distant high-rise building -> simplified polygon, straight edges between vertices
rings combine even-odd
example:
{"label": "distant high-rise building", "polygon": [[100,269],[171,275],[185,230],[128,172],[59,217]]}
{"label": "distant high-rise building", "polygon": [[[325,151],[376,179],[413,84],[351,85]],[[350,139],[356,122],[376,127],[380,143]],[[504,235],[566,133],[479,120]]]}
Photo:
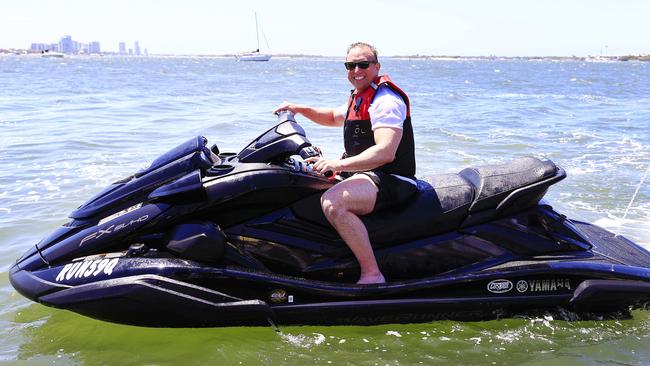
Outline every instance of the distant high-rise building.
{"label": "distant high-rise building", "polygon": [[146,47],[144,50],[144,55],[147,56],[148,56],[148,50]]}
{"label": "distant high-rise building", "polygon": [[32,43],[30,49],[31,50],[40,52],[51,49],[49,44],[39,43]]}
{"label": "distant high-rise building", "polygon": [[64,53],[74,53],[75,49],[74,47],[74,43],[72,40],[71,36],[67,35],[62,38],[61,39],[59,43],[59,50]]}
{"label": "distant high-rise building", "polygon": [[135,55],[139,56],[141,55],[139,43],[138,41],[135,41],[134,46]]}
{"label": "distant high-rise building", "polygon": [[97,54],[101,53],[100,44],[100,42],[94,41],[95,42],[90,42],[88,48],[88,52],[91,54]]}
{"label": "distant high-rise building", "polygon": [[120,42],[119,45],[119,54],[123,55],[127,53],[126,50],[126,46],[124,42]]}
{"label": "distant high-rise building", "polygon": [[129,48],[128,50],[128,54],[131,55],[133,55],[133,49]]}

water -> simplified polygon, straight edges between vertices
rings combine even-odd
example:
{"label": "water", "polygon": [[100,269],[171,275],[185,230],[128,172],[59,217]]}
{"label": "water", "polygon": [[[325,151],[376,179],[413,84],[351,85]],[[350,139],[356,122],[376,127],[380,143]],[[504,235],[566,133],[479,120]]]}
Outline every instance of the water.
{"label": "water", "polygon": [[[274,59],[268,63],[242,63],[220,58],[136,58],[84,57],[53,60],[21,56],[1,56],[0,61],[0,303],[0,363],[43,364],[313,364],[395,365],[404,364],[527,364],[531,365],[615,363],[636,365],[650,363],[650,311],[634,311],[632,319],[569,321],[571,314],[540,315],[486,322],[434,322],[425,324],[360,327],[280,327],[280,334],[269,328],[177,329],[150,329],[111,324],[31,303],[16,293],[9,284],[7,271],[16,258],[63,222],[73,209],[111,182],[135,172],[172,147],[198,134],[204,135],[224,151],[239,151],[245,143],[276,122],[270,112],[283,100],[322,106],[337,106],[346,100],[349,89],[341,59]],[[454,61],[385,59],[382,67],[411,97],[419,177],[444,172],[456,172],[467,166],[500,162],[527,155],[549,158],[566,169],[569,177],[551,189],[545,198],[568,217],[595,222],[650,248],[650,181],[640,183],[650,164],[650,63],[593,63],[570,61],[460,60]],[[342,150],[341,131],[312,124],[299,117],[313,143],[322,147],[328,157],[338,156]]]}

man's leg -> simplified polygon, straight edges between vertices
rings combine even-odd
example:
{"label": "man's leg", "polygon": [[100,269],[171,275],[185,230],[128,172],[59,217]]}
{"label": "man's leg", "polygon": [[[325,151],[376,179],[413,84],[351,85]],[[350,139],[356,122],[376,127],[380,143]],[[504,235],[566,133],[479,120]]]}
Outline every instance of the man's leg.
{"label": "man's leg", "polygon": [[361,273],[358,284],[384,283],[385,279],[379,269],[371,245],[366,227],[358,216],[368,214],[374,210],[378,189],[369,176],[358,174],[337,184],[324,193],[321,199],[322,208],[326,217],[352,251],[360,265]]}

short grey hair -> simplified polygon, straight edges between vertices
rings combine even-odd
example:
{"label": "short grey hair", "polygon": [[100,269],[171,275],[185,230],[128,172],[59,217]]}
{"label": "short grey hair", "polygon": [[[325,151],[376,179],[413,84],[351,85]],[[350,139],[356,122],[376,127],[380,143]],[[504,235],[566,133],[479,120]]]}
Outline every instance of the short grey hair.
{"label": "short grey hair", "polygon": [[349,45],[347,51],[346,56],[353,48],[360,47],[365,47],[371,50],[371,51],[374,55],[375,59],[375,61],[378,61],[378,54],[377,49],[373,46],[367,43],[363,42],[356,42]]}

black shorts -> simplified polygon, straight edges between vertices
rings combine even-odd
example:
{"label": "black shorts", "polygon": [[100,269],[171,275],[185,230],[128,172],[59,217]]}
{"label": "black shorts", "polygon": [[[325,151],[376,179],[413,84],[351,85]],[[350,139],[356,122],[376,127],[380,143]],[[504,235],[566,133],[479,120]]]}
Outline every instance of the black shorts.
{"label": "black shorts", "polygon": [[370,171],[366,172],[360,172],[356,174],[363,174],[371,178],[378,188],[377,197],[373,213],[374,212],[405,203],[411,200],[418,191],[417,186],[409,182],[386,173],[379,171]]}

